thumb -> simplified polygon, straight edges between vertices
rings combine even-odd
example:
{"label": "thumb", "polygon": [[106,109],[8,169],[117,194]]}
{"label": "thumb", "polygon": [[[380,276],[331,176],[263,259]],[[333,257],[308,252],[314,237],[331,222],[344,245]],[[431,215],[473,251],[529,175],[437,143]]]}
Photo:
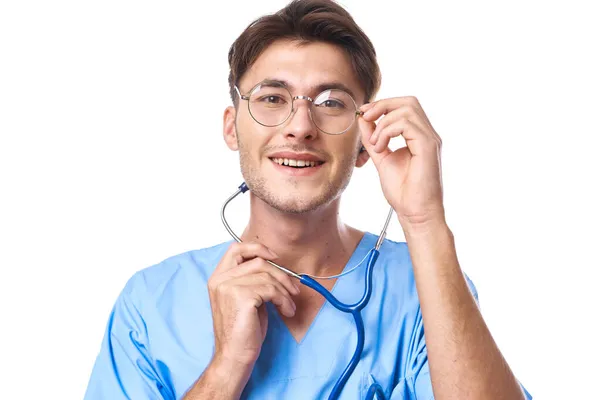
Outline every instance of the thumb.
{"label": "thumb", "polygon": [[381,162],[385,157],[391,153],[391,150],[387,147],[379,153],[375,152],[374,148],[375,146],[370,143],[370,138],[375,130],[376,126],[375,122],[371,122],[367,121],[362,118],[358,118],[361,135],[361,140],[363,145],[367,151],[375,166],[379,171],[379,166]]}

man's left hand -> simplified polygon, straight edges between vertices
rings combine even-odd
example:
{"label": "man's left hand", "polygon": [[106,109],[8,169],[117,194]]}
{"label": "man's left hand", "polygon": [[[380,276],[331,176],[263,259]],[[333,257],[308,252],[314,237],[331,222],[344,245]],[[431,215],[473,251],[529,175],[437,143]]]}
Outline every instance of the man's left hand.
{"label": "man's left hand", "polygon": [[[374,163],[379,175],[384,196],[395,211],[404,229],[410,228],[436,221],[445,221],[444,213],[441,165],[441,139],[430,123],[416,97],[395,97],[381,100],[364,105],[359,109],[365,113],[359,119],[359,126],[361,131],[363,144]],[[405,140],[407,145],[392,152],[388,146],[391,139],[401,135]],[[382,116],[381,120],[376,122]]]}

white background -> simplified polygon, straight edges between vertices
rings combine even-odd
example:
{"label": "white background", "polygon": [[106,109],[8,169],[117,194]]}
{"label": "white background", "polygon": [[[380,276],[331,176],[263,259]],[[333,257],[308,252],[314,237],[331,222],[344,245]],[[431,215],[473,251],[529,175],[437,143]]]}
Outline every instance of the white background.
{"label": "white background", "polygon": [[[112,304],[131,274],[173,255],[230,239],[218,218],[220,205],[241,181],[237,153],[228,151],[221,137],[222,112],[229,103],[227,54],[230,44],[252,19],[285,6],[285,1],[210,1],[212,10],[199,1],[155,2],[121,0],[97,2],[59,1],[5,1],[0,4],[0,277],[2,398],[82,399]],[[598,287],[598,174],[599,47],[600,28],[591,2],[453,1],[342,1],[375,43],[384,76],[379,97],[416,95],[443,141],[443,173],[448,223],[456,237],[460,264],[477,285],[484,318],[517,376],[537,399],[593,398],[599,370]],[[348,224],[378,233],[387,211],[375,170],[371,164],[355,175],[344,197],[342,213]],[[232,224],[239,233],[247,219],[247,197],[230,208]],[[396,220],[390,229],[390,239],[405,240]]]}

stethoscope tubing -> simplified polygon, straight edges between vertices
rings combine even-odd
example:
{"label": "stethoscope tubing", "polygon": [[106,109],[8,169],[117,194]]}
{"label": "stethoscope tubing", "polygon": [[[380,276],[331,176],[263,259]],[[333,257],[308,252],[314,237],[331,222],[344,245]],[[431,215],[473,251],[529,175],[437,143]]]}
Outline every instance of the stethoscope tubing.
{"label": "stethoscope tubing", "polygon": [[[361,315],[361,311],[369,302],[372,290],[372,278],[373,268],[379,255],[379,251],[374,248],[369,253],[365,275],[365,289],[362,298],[357,302],[353,304],[346,304],[340,301],[328,290],[312,278],[305,275],[301,275],[300,282],[321,294],[333,306],[342,312],[351,314],[354,319],[357,331],[357,343],[355,351],[350,361],[343,372],[338,379],[328,399],[333,400],[338,398],[343,388],[359,362],[364,348],[365,336],[364,322]],[[366,398],[370,400],[375,393],[381,400],[385,399],[381,386],[376,383],[369,388],[369,393]]]}
{"label": "stethoscope tubing", "polygon": [[[327,289],[310,276],[303,274],[298,274],[286,268],[267,260],[268,263],[281,270],[289,275],[299,279],[301,283],[321,294],[332,306],[341,311],[352,315],[357,329],[357,345],[354,354],[345,369],[336,382],[333,389],[327,400],[337,400],[349,378],[354,371],[361,357],[364,348],[365,336],[364,323],[361,314],[362,309],[368,304],[372,290],[372,280],[373,268],[380,254],[379,249],[383,241],[393,211],[390,207],[386,222],[375,247],[371,249],[368,256],[367,267],[365,273],[365,289],[362,298],[357,302],[353,304],[347,304],[340,301]],[[238,190],[226,200],[221,209],[221,218],[224,225],[232,237],[238,242],[242,242],[240,238],[233,232],[226,220],[224,211],[229,202],[234,198],[241,193],[245,193],[248,189],[247,184],[243,183],[238,188]],[[378,400],[385,400],[385,395],[381,386],[375,382],[369,388],[367,393],[366,400],[370,400],[377,396]]]}

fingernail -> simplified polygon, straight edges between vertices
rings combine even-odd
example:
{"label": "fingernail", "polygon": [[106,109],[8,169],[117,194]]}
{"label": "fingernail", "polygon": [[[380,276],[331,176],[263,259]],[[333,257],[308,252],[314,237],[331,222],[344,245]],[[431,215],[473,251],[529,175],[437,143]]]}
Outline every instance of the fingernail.
{"label": "fingernail", "polygon": [[298,284],[294,284],[294,286],[296,290],[296,294],[299,294],[300,292],[300,286]]}

